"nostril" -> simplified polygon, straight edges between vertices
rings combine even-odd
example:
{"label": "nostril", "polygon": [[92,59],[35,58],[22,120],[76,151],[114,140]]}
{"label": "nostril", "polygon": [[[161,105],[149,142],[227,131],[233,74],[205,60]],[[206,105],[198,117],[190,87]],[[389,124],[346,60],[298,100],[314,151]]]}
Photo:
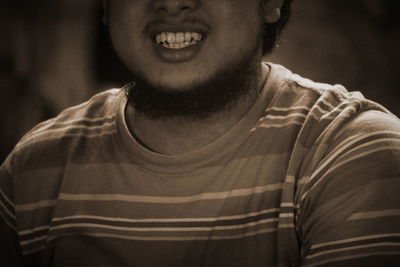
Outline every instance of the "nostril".
{"label": "nostril", "polygon": [[158,0],[156,5],[156,10],[162,13],[170,15],[178,15],[181,13],[187,13],[194,9],[194,4],[191,4],[191,1],[177,0]]}
{"label": "nostril", "polygon": [[184,6],[180,8],[182,9],[180,10],[189,10],[192,8],[188,6]]}
{"label": "nostril", "polygon": [[163,7],[159,7],[158,10],[159,11],[164,12],[162,13],[167,13],[167,9]]}

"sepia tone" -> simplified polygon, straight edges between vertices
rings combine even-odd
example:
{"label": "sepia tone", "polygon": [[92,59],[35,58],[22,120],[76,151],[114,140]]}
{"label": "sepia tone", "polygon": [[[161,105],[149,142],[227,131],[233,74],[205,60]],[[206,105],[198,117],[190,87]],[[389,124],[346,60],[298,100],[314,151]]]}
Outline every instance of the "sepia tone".
{"label": "sepia tone", "polygon": [[[21,0],[16,1],[6,0],[3,4],[0,19],[1,34],[0,51],[0,130],[1,134],[0,157],[2,161],[22,135],[36,124],[55,115],[67,107],[83,102],[95,93],[111,87],[119,87],[128,81],[123,67],[112,50],[102,23],[102,12],[100,1],[92,0],[79,0],[60,1],[40,0],[32,2]],[[267,55],[265,60],[284,65],[299,74],[317,81],[343,84],[347,89],[361,91],[366,97],[382,104],[396,115],[400,115],[400,95],[398,91],[400,62],[400,54],[398,50],[400,42],[400,27],[397,17],[398,1],[359,0],[347,2],[340,1],[296,0],[294,6],[293,17],[282,37],[279,48],[271,55]]]}

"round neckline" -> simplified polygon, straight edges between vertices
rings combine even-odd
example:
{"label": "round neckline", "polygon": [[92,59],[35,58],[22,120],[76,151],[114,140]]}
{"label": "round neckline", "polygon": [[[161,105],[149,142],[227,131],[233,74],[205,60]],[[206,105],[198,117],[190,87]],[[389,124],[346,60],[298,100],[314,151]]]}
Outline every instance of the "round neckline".
{"label": "round neckline", "polygon": [[131,133],[127,124],[125,113],[128,104],[125,96],[121,97],[121,101],[117,116],[117,124],[120,140],[123,148],[129,155],[132,160],[142,166],[158,173],[173,174],[183,173],[192,171],[206,167],[221,165],[232,157],[237,149],[250,134],[252,129],[257,125],[260,117],[264,112],[272,101],[277,90],[276,86],[270,86],[274,83],[271,82],[274,70],[271,64],[267,63],[263,63],[263,68],[269,68],[269,72],[264,82],[261,90],[259,96],[252,106],[240,120],[222,135],[210,143],[198,149],[192,151],[179,154],[169,155],[155,152],[142,145]]}

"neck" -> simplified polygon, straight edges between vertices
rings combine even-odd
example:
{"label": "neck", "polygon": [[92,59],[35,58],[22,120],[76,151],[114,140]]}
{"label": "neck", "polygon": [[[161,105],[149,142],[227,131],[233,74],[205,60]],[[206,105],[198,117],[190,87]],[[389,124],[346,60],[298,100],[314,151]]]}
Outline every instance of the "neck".
{"label": "neck", "polygon": [[249,90],[248,94],[241,97],[234,108],[217,113],[201,120],[188,120],[176,118],[168,119],[150,119],[140,113],[134,111],[133,107],[129,104],[126,113],[126,117],[130,130],[139,141],[150,150],[167,155],[180,154],[198,149],[210,143],[222,135],[238,122],[243,117],[253,104],[258,97],[258,94],[268,74],[267,70],[260,68],[257,77]]}

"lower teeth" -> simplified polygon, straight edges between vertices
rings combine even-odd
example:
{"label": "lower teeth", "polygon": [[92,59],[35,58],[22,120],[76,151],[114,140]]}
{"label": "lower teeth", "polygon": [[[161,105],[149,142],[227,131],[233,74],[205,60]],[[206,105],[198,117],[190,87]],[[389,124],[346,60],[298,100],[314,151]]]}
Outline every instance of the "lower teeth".
{"label": "lower teeth", "polygon": [[193,39],[191,42],[175,43],[169,43],[171,44],[164,42],[166,43],[161,43],[159,44],[166,48],[175,49],[179,49],[184,48],[188,46],[193,45],[198,42],[194,41]]}

